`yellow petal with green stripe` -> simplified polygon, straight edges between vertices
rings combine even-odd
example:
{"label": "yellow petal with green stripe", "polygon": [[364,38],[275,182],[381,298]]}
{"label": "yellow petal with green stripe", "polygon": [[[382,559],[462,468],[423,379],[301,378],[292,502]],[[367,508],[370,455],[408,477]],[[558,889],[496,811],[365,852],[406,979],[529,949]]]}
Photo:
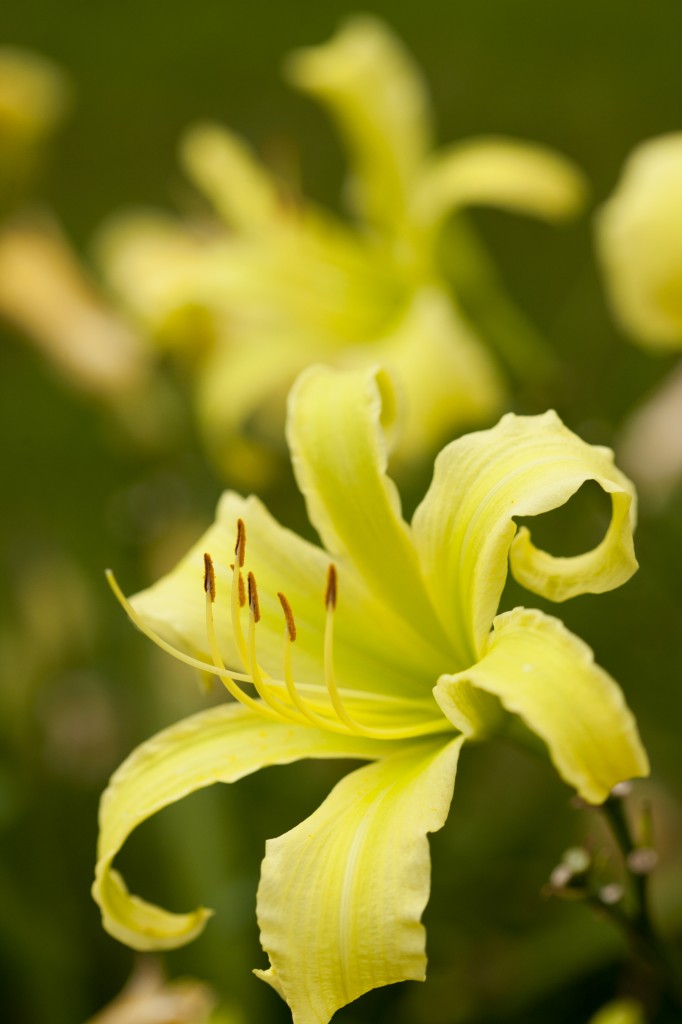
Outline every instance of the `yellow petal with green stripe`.
{"label": "yellow petal with green stripe", "polygon": [[[615,467],[611,450],[587,444],[565,427],[554,411],[541,416],[525,417],[507,414],[494,429],[470,434],[451,443],[437,456],[433,481],[412,522],[413,536],[435,605],[463,663],[471,663],[480,657],[505,584],[508,561],[517,580],[533,591],[556,601],[582,593],[600,593],[624,583],[637,568],[632,537],[635,515],[635,493],[631,482]],[[570,558],[557,558],[532,546],[526,530],[518,531],[513,517],[538,515],[563,505],[587,480],[594,480],[612,499],[612,520],[604,539],[590,552]]]}
{"label": "yellow petal with green stripe", "polygon": [[442,828],[450,806],[462,737],[446,742],[426,741],[358,770],[343,779],[311,817],[281,837],[267,843],[258,895],[258,914],[262,944],[270,959],[270,969],[256,973],[271,984],[289,1004],[295,1024],[326,1024],[337,1009],[376,987],[408,979],[425,980],[425,930],[420,920],[428,898],[430,886],[430,860],[427,834]]}
{"label": "yellow petal with green stripe", "polygon": [[519,717],[545,743],[559,775],[587,801],[597,804],[603,802],[616,783],[648,774],[649,766],[634,720],[615,681],[594,662],[593,651],[558,620],[536,610],[519,608],[495,618],[493,631],[482,659],[468,670],[441,678],[433,692],[444,713],[456,726],[471,734],[499,727],[499,721],[494,721],[495,709],[472,701],[471,687],[498,698],[505,710]]}
{"label": "yellow petal with green stripe", "polygon": [[307,757],[373,759],[397,748],[382,741],[340,736],[315,729],[271,722],[235,703],[204,711],[172,726],[138,747],[114,774],[101,800],[99,821],[100,829],[93,895],[102,912],[104,928],[117,939],[138,950],[172,949],[194,939],[201,931],[210,912],[203,908],[188,914],[172,913],[129,894],[120,876],[112,867],[112,861],[132,831],[147,818],[192,792],[218,782],[231,783],[268,765],[285,764]]}
{"label": "yellow petal with green stripe", "polygon": [[394,388],[387,373],[373,369],[342,373],[320,365],[302,373],[290,394],[287,437],[298,486],[306,500],[309,519],[317,530],[327,550],[340,560],[349,560],[365,582],[367,588],[386,604],[404,616],[406,632],[447,650],[447,643],[428,599],[409,528],[402,518],[398,491],[386,473],[388,454],[387,439],[396,428],[398,413]]}

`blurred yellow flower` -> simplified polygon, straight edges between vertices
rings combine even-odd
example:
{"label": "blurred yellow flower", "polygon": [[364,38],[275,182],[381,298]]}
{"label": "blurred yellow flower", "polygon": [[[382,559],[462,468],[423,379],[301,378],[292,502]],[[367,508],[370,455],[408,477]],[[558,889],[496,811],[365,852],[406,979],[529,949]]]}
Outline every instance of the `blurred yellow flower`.
{"label": "blurred yellow flower", "polygon": [[[431,887],[427,833],[440,829],[448,813],[461,743],[499,733],[546,750],[562,778],[590,802],[601,803],[615,783],[649,771],[635,724],[616,682],[594,663],[592,652],[557,619],[525,607],[496,615],[509,564],[516,579],[534,592],[558,602],[581,593],[606,591],[627,580],[637,567],[633,552],[634,492],[607,450],[583,443],[552,412],[536,417],[505,416],[495,428],[456,439],[438,457],[432,484],[409,525],[403,520],[396,488],[386,474],[387,438],[396,430],[395,394],[384,370],[341,371],[317,366],[303,372],[293,390],[288,413],[288,439],[297,480],[323,547],[317,547],[278,525],[256,498],[225,493],[215,523],[170,574],[128,602],[113,584],[134,622],[165,650],[221,680],[235,700],[174,725],[140,747],[115,773],[102,800],[94,893],[109,933],[138,949],[173,948],[197,936],[211,911],[173,914],[131,895],[112,863],[129,834],[146,818],[192,791],[219,781],[232,782],[265,766],[307,758],[356,758],[373,762],[349,774],[310,818],[280,838],[268,841],[258,895],[258,918],[270,968],[256,972],[287,1000],[297,1024],[324,1024],[339,1008],[373,987],[425,976],[425,932],[420,920]],[[559,559],[537,548],[512,517],[538,515],[565,503],[587,480],[595,480],[612,500],[612,517],[606,535],[592,552]]]}
{"label": "blurred yellow flower", "polygon": [[590,1020],[590,1024],[646,1024],[646,1019],[643,1008],[639,1002],[633,999],[626,998],[613,1001],[603,1008]]}
{"label": "blurred yellow flower", "polygon": [[[599,212],[596,223],[596,238],[607,290],[615,316],[632,339],[653,350],[662,352],[682,350],[682,131],[654,138],[639,145],[626,162],[621,179],[613,194]],[[619,454],[644,494],[655,501],[666,500],[682,477],[682,372],[679,368],[662,382],[632,413],[622,428],[618,446]]]}
{"label": "blurred yellow flower", "polygon": [[194,349],[192,366],[198,418],[211,450],[226,473],[252,481],[268,477],[268,450],[279,444],[287,390],[300,369],[320,359],[346,368],[382,363],[394,371],[409,418],[396,455],[407,460],[422,454],[462,425],[489,421],[502,407],[506,390],[494,360],[459,311],[439,268],[438,241],[447,215],[470,204],[490,204],[558,221],[576,212],[584,196],[583,178],[571,163],[543,147],[500,137],[477,138],[433,153],[429,105],[423,80],[405,48],[381,22],[367,15],[350,20],[329,43],[294,53],[286,65],[291,82],[327,106],[348,144],[352,169],[348,193],[355,220],[347,224],[312,204],[295,198],[259,164],[245,142],[217,124],[201,124],[188,132],[181,147],[185,170],[210,200],[224,226],[189,224],[159,213],[119,216],[100,236],[99,252],[106,279],[148,329],[167,344]]}
{"label": "blurred yellow flower", "polygon": [[9,47],[0,47],[0,201],[4,204],[9,193],[13,200],[16,187],[22,188],[35,169],[40,157],[42,144],[52,133],[61,120],[68,103],[69,90],[65,77],[58,67],[46,58],[31,52]]}
{"label": "blurred yellow flower", "polygon": [[0,315],[12,322],[77,389],[109,398],[138,388],[146,376],[149,360],[141,340],[101,298],[56,224],[46,216],[9,220],[0,230]]}
{"label": "blurred yellow flower", "polygon": [[89,1020],[86,1024],[244,1024],[242,1015],[234,1010],[216,1009],[216,997],[206,984],[191,978],[167,980],[160,964],[155,958],[139,958],[131,977],[122,991],[111,1003]]}
{"label": "blurred yellow flower", "polygon": [[634,340],[660,350],[682,349],[682,131],[651,139],[639,145],[626,162],[619,185],[599,213],[596,224],[598,249],[607,286],[614,312],[624,329]]}

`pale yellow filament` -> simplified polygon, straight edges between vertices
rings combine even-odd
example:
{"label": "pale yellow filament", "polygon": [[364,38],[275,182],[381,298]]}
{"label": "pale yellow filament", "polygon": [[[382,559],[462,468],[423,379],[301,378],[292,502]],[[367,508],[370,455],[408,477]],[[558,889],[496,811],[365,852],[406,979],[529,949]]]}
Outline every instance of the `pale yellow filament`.
{"label": "pale yellow filament", "polygon": [[[215,597],[215,575],[210,555],[205,555],[205,574],[204,581],[207,637],[212,659],[209,663],[182,652],[166,641],[147,625],[126,599],[112,573],[107,570],[107,578],[116,596],[135,625],[163,650],[192,667],[216,675],[233,698],[251,710],[273,721],[310,725],[337,733],[361,735],[379,739],[400,739],[432,734],[449,728],[447,721],[439,718],[405,727],[367,726],[356,720],[347,710],[336,682],[333,655],[334,633],[334,613],[337,596],[337,578],[335,566],[329,566],[325,596],[326,614],[323,657],[326,693],[331,704],[329,712],[316,710],[308,700],[304,700],[294,679],[291,662],[291,646],[296,636],[293,614],[286,598],[279,594],[286,621],[283,657],[284,680],[271,679],[258,664],[256,641],[256,626],[260,616],[255,579],[249,572],[249,615],[248,642],[241,627],[240,609],[244,602],[242,569],[245,555],[245,528],[240,519],[238,527],[231,591],[231,618],[234,638],[245,672],[230,672],[225,666],[217,639],[213,609]],[[352,691],[343,691],[350,696],[395,703],[391,698]],[[254,686],[260,699],[256,699],[245,692],[238,683],[248,683]],[[292,704],[284,702],[275,695],[274,688],[284,691]],[[322,692],[319,687],[302,687]]]}

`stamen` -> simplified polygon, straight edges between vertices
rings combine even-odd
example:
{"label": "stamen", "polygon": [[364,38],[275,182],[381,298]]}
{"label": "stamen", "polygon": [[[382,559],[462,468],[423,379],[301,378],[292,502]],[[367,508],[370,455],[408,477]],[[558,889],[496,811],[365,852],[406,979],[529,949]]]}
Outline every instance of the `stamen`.
{"label": "stamen", "polygon": [[[213,615],[213,602],[215,598],[215,577],[213,573],[213,588],[205,586],[206,599],[205,603],[206,615],[206,629],[214,665],[221,673],[218,677],[223,683],[230,694],[239,702],[259,713],[265,713],[267,717],[277,721],[281,721],[281,716],[270,711],[243,691],[226,672],[226,667],[222,658],[217,640]],[[207,573],[209,579],[213,569],[211,557],[205,555],[205,566],[211,566]]]}
{"label": "stamen", "polygon": [[[336,566],[329,566],[325,596],[327,610],[324,644],[324,670],[327,694],[331,700],[334,717],[329,717],[331,710],[320,713],[301,698],[292,674],[291,661],[291,644],[296,640],[297,630],[291,606],[283,593],[278,594],[285,618],[284,649],[284,680],[272,679],[258,666],[255,642],[256,610],[260,619],[257,587],[252,572],[249,598],[250,612],[248,648],[245,642],[238,616],[240,574],[233,567],[232,606],[234,636],[238,646],[241,639],[245,672],[228,671],[221,656],[216,635],[213,608],[216,595],[216,576],[211,556],[207,553],[204,558],[204,580],[207,636],[212,658],[212,663],[188,654],[169,643],[149,626],[124,595],[111,570],[106,570],[106,577],[117,599],[133,623],[159,647],[180,661],[200,671],[215,674],[234,699],[256,713],[272,721],[310,724],[340,734],[353,733],[384,740],[408,738],[445,732],[451,728],[442,715],[404,726],[364,726],[353,718],[345,708],[342,697],[391,704],[398,700],[385,695],[353,690],[341,690],[337,687],[333,667],[333,621],[338,593]],[[257,700],[244,691],[238,683],[254,684],[261,699]],[[313,699],[323,691],[313,683],[301,686]],[[291,704],[282,702],[273,691],[285,689]],[[243,546],[243,527],[237,544]],[[426,702],[414,702],[422,705],[426,712]],[[235,617],[240,630],[234,629]]]}
{"label": "stamen", "polygon": [[325,605],[327,609],[335,610],[337,601],[337,573],[335,565],[333,563],[328,566],[325,594]]}
{"label": "stamen", "polygon": [[210,597],[211,604],[215,602],[216,593],[215,572],[212,559],[210,554],[204,552],[204,590]]}
{"label": "stamen", "polygon": [[[246,603],[246,596],[244,583],[243,578],[241,571],[240,571],[238,576],[239,596],[239,601],[240,607],[244,607]],[[230,562],[230,569],[234,574],[235,568],[235,564]]]}
{"label": "stamen", "polygon": [[240,608],[244,607],[246,600],[244,584],[240,566],[244,565],[246,534],[243,520],[238,519],[237,526],[237,534],[235,548],[235,562],[232,566],[231,613],[232,630],[235,642],[244,669],[248,674],[248,651],[241,624],[239,613]]}
{"label": "stamen", "polygon": [[349,715],[344,706],[339,694],[333,667],[333,623],[338,591],[337,574],[335,564],[330,564],[328,568],[325,595],[326,615],[324,645],[324,662],[325,682],[332,705],[337,716],[351,731],[358,733],[365,734],[366,730]]}
{"label": "stamen", "polygon": [[277,593],[284,613],[285,621],[284,648],[283,656],[284,678],[289,696],[297,709],[311,724],[325,728],[334,728],[334,722],[316,712],[307,706],[298,693],[294,679],[291,664],[291,645],[296,639],[296,627],[293,612],[287,598],[281,591]]}
{"label": "stamen", "polygon": [[255,638],[256,630],[256,625],[260,619],[260,613],[257,587],[255,577],[251,571],[248,575],[248,590],[250,611],[248,641],[250,661],[249,665],[254,686],[262,700],[272,708],[280,717],[292,722],[300,723],[305,720],[271,693],[258,663]]}
{"label": "stamen", "polygon": [[235,547],[235,551],[236,561],[240,569],[243,568],[245,559],[246,533],[244,521],[240,518],[237,519],[237,535]]}
{"label": "stamen", "polygon": [[277,596],[281,604],[284,613],[288,637],[291,642],[295,642],[297,634],[293,612],[287,598],[282,592],[278,592]]}
{"label": "stamen", "polygon": [[383,739],[395,739],[422,733],[422,727],[393,728],[389,727],[368,727],[359,722],[346,710],[336,683],[333,665],[333,624],[338,595],[338,584],[336,567],[330,563],[327,574],[327,582],[325,594],[326,614],[324,645],[324,666],[326,687],[334,710],[338,718],[352,733]]}
{"label": "stamen", "polygon": [[250,571],[247,578],[248,580],[248,593],[249,607],[255,623],[259,622],[261,617],[258,597],[258,593],[254,574]]}

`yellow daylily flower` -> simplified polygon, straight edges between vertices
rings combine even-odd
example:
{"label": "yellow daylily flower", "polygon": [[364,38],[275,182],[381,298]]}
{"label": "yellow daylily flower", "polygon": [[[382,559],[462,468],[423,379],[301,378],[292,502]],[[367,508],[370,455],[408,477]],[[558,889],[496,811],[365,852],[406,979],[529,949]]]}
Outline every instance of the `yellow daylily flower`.
{"label": "yellow daylily flower", "polygon": [[352,166],[349,196],[356,221],[346,224],[312,204],[288,197],[286,188],[264,169],[244,141],[216,123],[196,126],[184,137],[181,155],[187,173],[210,200],[224,228],[208,230],[156,213],[118,217],[100,237],[100,259],[110,284],[150,330],[170,345],[195,345],[198,335],[205,343],[194,366],[197,412],[208,442],[224,470],[253,480],[268,445],[275,446],[281,433],[287,390],[300,369],[320,360],[345,367],[385,364],[396,374],[409,417],[396,454],[406,460],[419,455],[466,424],[487,422],[501,411],[506,390],[495,360],[464,318],[439,268],[438,244],[444,222],[451,213],[471,204],[493,205],[557,221],[576,213],[585,195],[582,176],[570,162],[543,147],[502,137],[484,137],[433,152],[428,97],[420,73],[399,40],[378,20],[367,16],[351,19],[329,43],[294,53],[287,63],[288,79],[328,108],[348,144]]}
{"label": "yellow daylily flower", "polygon": [[596,224],[598,250],[614,313],[628,334],[641,343],[662,350],[682,349],[682,132],[675,132],[648,140],[637,147],[627,161],[617,188],[599,212]]}
{"label": "yellow daylily flower", "polygon": [[[115,773],[102,800],[94,895],[109,933],[138,949],[171,948],[199,934],[211,911],[174,914],[130,894],[112,863],[129,834],[146,818],[192,791],[219,781],[231,783],[262,767],[307,758],[353,758],[371,762],[347,775],[306,822],[267,843],[257,900],[262,942],[271,966],[257,973],[287,1000],[297,1024],[325,1024],[339,1008],[373,987],[425,976],[425,932],[420,920],[430,892],[428,833],[442,828],[449,808],[461,743],[501,732],[524,743],[539,736],[562,778],[587,800],[599,804],[618,781],[648,773],[647,758],[620,690],[585,645],[555,618],[524,607],[496,615],[509,564],[516,579],[533,591],[559,602],[579,593],[601,593],[627,580],[637,567],[633,552],[634,492],[607,450],[583,443],[552,412],[536,417],[505,416],[495,428],[463,437],[446,446],[436,461],[434,479],[409,526],[402,518],[397,490],[386,474],[387,439],[395,433],[397,406],[388,374],[373,369],[342,372],[318,365],[302,373],[289,398],[288,437],[296,478],[323,546],[312,544],[276,523],[257,498],[225,493],[213,525],[171,573],[128,602],[112,582],[134,622],[166,651],[221,680],[235,700],[174,725],[139,747]],[[594,551],[559,559],[535,547],[526,528],[517,530],[513,517],[537,515],[564,504],[588,480],[595,480],[612,499],[611,525]]]}

